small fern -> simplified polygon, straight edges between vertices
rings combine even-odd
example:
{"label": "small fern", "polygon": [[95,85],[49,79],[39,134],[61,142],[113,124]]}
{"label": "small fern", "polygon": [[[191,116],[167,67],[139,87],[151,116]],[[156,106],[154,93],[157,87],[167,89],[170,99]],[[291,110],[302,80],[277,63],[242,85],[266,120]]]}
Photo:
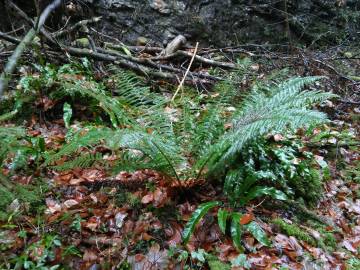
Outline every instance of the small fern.
{"label": "small fern", "polygon": [[[88,130],[81,130],[75,134],[74,138],[57,153],[48,155],[45,162],[45,166],[51,164],[65,156],[71,157],[74,154],[81,148],[91,148],[100,145],[107,147],[113,151],[120,151],[123,158],[126,154],[127,161],[131,160],[133,163],[137,164],[136,168],[143,168],[154,169],[166,172],[171,175],[176,176],[175,168],[177,164],[181,163],[182,157],[179,153],[179,148],[173,144],[163,140],[154,134],[149,134],[145,132],[128,129],[122,129],[112,130],[104,127],[102,128],[92,128]],[[141,156],[130,157],[128,154],[129,150],[139,151]]]}

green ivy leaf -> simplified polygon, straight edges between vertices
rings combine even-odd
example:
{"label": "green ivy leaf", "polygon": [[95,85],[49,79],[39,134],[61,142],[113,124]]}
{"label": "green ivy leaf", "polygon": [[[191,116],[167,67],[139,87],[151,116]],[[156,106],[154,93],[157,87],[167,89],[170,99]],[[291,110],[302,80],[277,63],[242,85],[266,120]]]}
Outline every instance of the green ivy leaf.
{"label": "green ivy leaf", "polygon": [[242,231],[243,231],[239,222],[241,217],[241,214],[237,213],[233,213],[232,215],[231,230],[231,236],[234,244],[237,249],[241,251],[243,248],[241,244],[241,239]]}
{"label": "green ivy leaf", "polygon": [[221,232],[225,234],[226,232],[226,227],[227,219],[229,215],[229,211],[228,213],[227,211],[223,209],[219,209],[217,217],[218,217],[218,224],[220,228]]}
{"label": "green ivy leaf", "polygon": [[201,219],[210,209],[220,205],[221,203],[217,201],[211,201],[213,202],[209,202],[199,205],[199,206],[192,215],[190,219],[185,226],[183,233],[183,240],[185,244],[189,241],[190,237],[194,231],[196,226]]}
{"label": "green ivy leaf", "polygon": [[254,238],[262,244],[266,246],[270,246],[270,241],[267,237],[266,233],[265,232],[260,226],[257,222],[253,221],[247,225],[245,225],[246,230],[250,232],[254,237]]}
{"label": "green ivy leaf", "polygon": [[65,126],[68,130],[70,126],[70,123],[72,115],[72,109],[70,104],[66,103],[64,103],[63,107],[63,111],[64,113],[63,118],[65,125]]}

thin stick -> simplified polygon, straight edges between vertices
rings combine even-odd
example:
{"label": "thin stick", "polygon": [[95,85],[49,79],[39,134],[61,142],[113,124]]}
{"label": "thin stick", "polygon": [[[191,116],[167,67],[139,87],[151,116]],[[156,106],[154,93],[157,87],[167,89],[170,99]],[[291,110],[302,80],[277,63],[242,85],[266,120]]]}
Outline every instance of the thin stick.
{"label": "thin stick", "polygon": [[33,40],[42,28],[46,20],[52,11],[58,7],[61,4],[62,0],[55,0],[50,4],[48,5],[42,13],[38,21],[34,27],[29,30],[29,31],[17,47],[14,52],[10,57],[0,77],[0,97],[2,96],[3,92],[7,89],[10,78],[16,67],[19,59],[27,47]]}
{"label": "thin stick", "polygon": [[184,83],[189,72],[196,55],[199,43],[200,42],[197,42],[195,47],[194,52],[188,67],[184,75],[182,80],[177,88],[177,89],[171,100],[171,102],[174,102],[175,98],[180,90],[181,89],[182,89]]}

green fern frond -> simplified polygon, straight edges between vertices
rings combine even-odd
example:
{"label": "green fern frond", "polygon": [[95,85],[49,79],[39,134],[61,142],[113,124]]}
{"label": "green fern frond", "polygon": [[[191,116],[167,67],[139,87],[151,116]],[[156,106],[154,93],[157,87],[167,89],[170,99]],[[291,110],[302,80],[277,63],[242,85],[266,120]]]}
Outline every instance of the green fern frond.
{"label": "green fern frond", "polygon": [[128,125],[133,123],[133,119],[129,115],[125,109],[126,108],[126,104],[121,103],[121,101],[108,95],[105,91],[103,86],[94,82],[90,83],[86,81],[77,80],[70,83],[63,83],[63,87],[64,91],[68,93],[72,93],[76,92],[80,94],[94,99],[98,101],[99,106],[109,115],[111,122],[115,128],[121,125]]}
{"label": "green fern frond", "polygon": [[107,138],[112,136],[113,132],[110,128],[92,128],[88,130],[84,129],[76,133],[73,139],[62,147],[58,153],[52,154],[47,155],[46,159],[44,164],[45,166],[51,164],[60,159],[64,156],[70,156],[75,153],[81,148],[90,148],[98,144],[103,140]]}
{"label": "green fern frond", "polygon": [[12,152],[16,152],[22,144],[21,141],[26,136],[26,132],[24,128],[18,127],[0,127],[0,142],[1,140],[0,149],[0,162],[1,162],[7,157],[8,153]]}
{"label": "green fern frond", "polygon": [[[59,152],[47,156],[45,164],[51,164],[65,156],[71,157],[72,155],[77,154],[81,148],[90,148],[100,144],[114,151],[119,151],[125,155],[131,151],[137,151],[141,153],[141,158],[132,158],[131,160],[134,164],[134,168],[140,169],[144,168],[151,169],[157,169],[161,171],[167,172],[171,175],[176,176],[176,170],[183,161],[179,148],[175,144],[165,140],[154,134],[149,134],[145,132],[128,129],[122,129],[112,130],[108,128],[91,128],[85,135],[83,130],[79,131],[70,142],[61,148]],[[78,161],[75,160],[67,162],[79,163],[81,159]],[[131,159],[128,155],[128,161]]]}
{"label": "green fern frond", "polygon": [[233,121],[233,129],[222,136],[216,144],[211,147],[199,160],[196,168],[202,168],[207,164],[208,169],[210,174],[217,171],[222,170],[236,159],[237,154],[251,141],[273,131],[281,132],[288,128],[295,129],[307,125],[320,123],[327,120],[326,115],[320,112],[308,109],[308,104],[317,101],[322,101],[335,95],[322,93],[318,91],[312,91],[300,92],[302,87],[321,78],[318,77],[311,77],[309,78],[300,78],[290,79],[267,93],[257,91],[251,94],[243,101],[243,105],[238,113],[235,114]]}
{"label": "green fern frond", "polygon": [[173,127],[168,115],[166,114],[164,110],[167,104],[167,100],[162,95],[151,92],[149,87],[141,85],[139,78],[134,74],[128,71],[120,70],[116,70],[115,74],[112,76],[111,80],[115,82],[115,87],[114,91],[117,95],[118,99],[129,108],[128,113],[131,113],[133,118],[145,129],[151,129],[164,136],[169,138],[174,136]]}
{"label": "green fern frond", "polygon": [[93,154],[87,153],[85,154],[80,156],[72,160],[67,161],[60,165],[52,166],[55,170],[62,171],[70,170],[74,168],[87,168],[91,167],[95,162],[103,161],[102,156],[100,153]]}

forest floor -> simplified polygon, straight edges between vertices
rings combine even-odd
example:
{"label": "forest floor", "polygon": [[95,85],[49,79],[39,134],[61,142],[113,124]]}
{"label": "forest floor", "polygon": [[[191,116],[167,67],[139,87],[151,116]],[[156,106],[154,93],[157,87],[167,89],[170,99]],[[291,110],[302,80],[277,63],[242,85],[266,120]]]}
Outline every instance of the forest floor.
{"label": "forest floor", "polygon": [[[345,78],[340,73],[350,70],[358,71],[358,60],[336,63],[336,70],[327,64],[316,62],[309,66],[295,65],[297,55],[291,61],[284,54],[275,62],[273,53],[265,62],[255,56],[252,68],[258,81],[274,70],[290,66],[292,75],[324,75],[330,77],[321,88],[337,93],[340,98],[318,107],[329,114],[331,122],[313,129],[310,134],[299,130],[295,135],[275,134],[270,138],[279,148],[283,141],[301,141],[314,156],[320,167],[325,168],[328,175],[322,183],[323,193],[314,205],[305,207],[306,202],[286,203],[272,200],[267,197],[254,200],[239,210],[244,214],[239,223],[246,225],[253,221],[258,223],[271,243],[266,246],[250,233],[243,233],[241,239],[242,251],[235,247],[230,233],[222,234],[217,221],[217,207],[210,211],[200,221],[187,244],[183,242],[183,228],[200,204],[213,201],[225,201],[220,183],[206,182],[196,186],[189,183],[185,190],[166,186],[160,174],[150,170],[117,173],[114,181],[109,181],[109,167],[116,163],[116,157],[106,154],[102,156],[103,161],[86,168],[73,168],[63,171],[41,166],[36,169],[15,174],[11,167],[12,159],[2,169],[3,175],[9,176],[12,182],[24,187],[30,186],[34,189],[29,204],[21,198],[13,200],[4,210],[7,215],[0,220],[0,269],[207,269],[360,269],[360,155],[359,151],[360,109],[358,101],[360,88],[359,77]],[[64,118],[55,111],[56,101],[47,95],[40,95],[36,101],[37,111],[29,116],[25,124],[28,139],[44,138],[45,149],[58,150],[69,135]],[[94,116],[78,115],[71,128],[77,130]],[[100,146],[92,150],[91,154],[106,153]],[[36,159],[29,159],[30,168],[35,168]],[[312,52],[309,56],[319,56],[321,52]],[[11,120],[2,126],[8,127],[12,126]],[[326,56],[334,58],[334,54],[327,52]],[[303,186],[304,193],[312,191]]]}

